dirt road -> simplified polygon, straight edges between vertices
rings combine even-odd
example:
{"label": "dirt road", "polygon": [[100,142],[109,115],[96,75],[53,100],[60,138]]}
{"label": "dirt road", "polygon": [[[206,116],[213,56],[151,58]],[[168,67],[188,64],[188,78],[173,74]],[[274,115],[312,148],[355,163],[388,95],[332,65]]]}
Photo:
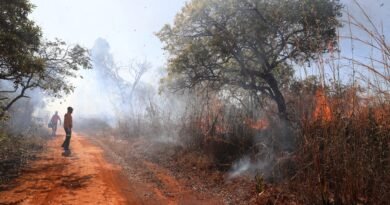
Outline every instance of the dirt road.
{"label": "dirt road", "polygon": [[[35,205],[58,204],[68,205],[91,204],[117,205],[122,204],[221,204],[216,200],[200,198],[183,187],[163,169],[154,164],[148,163],[144,163],[144,169],[149,169],[159,180],[159,184],[155,184],[145,183],[139,180],[133,180],[128,176],[123,173],[121,167],[109,162],[104,156],[103,150],[94,144],[86,137],[77,134],[72,136],[71,145],[71,153],[64,153],[60,146],[63,139],[63,135],[59,135],[49,142],[47,150],[41,154],[37,160],[31,163],[14,182],[10,185],[8,190],[0,192],[0,205],[5,204],[9,205],[14,204],[31,204]],[[166,194],[169,192],[174,194]]]}
{"label": "dirt road", "polygon": [[125,192],[129,185],[125,177],[120,174],[120,168],[107,162],[102,155],[102,150],[88,142],[84,137],[78,136],[73,137],[71,143],[71,153],[64,153],[60,146],[63,139],[62,135],[52,140],[48,143],[48,149],[40,155],[38,160],[33,162],[29,168],[23,171],[23,173],[14,183],[12,189],[0,193],[0,204],[101,204],[136,204],[136,202],[130,193]]}

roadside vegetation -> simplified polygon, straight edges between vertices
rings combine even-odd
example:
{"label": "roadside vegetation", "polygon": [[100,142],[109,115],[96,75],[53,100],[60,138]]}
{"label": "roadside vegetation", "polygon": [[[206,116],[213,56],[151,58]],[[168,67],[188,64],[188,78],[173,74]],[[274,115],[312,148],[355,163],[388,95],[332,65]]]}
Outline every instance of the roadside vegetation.
{"label": "roadside vegetation", "polygon": [[[389,199],[389,131],[389,48],[379,25],[374,23],[357,1],[353,2],[361,13],[352,15],[337,1],[211,1],[193,0],[177,16],[174,24],[165,26],[157,35],[165,45],[165,49],[168,53],[167,75],[161,81],[160,98],[147,97],[141,104],[145,106],[142,112],[128,116],[113,127],[111,132],[102,133],[103,141],[131,163],[135,154],[140,159],[152,161],[168,168],[179,177],[184,174],[210,185],[206,189],[210,191],[229,193],[234,199],[228,203],[284,204],[288,203],[309,204],[385,204]],[[356,57],[357,52],[370,50],[365,58]],[[340,41],[349,41],[350,47],[340,47]],[[349,30],[346,35],[340,35],[340,28]],[[159,99],[176,99],[165,100],[163,105]],[[145,91],[143,95],[154,95]]]}
{"label": "roadside vegetation", "polygon": [[49,135],[46,127],[49,116],[37,113],[40,108],[45,106],[45,98],[52,97],[60,97],[70,93],[74,88],[69,82],[69,78],[78,77],[76,71],[83,68],[87,69],[91,67],[87,50],[78,45],[70,46],[58,39],[51,41],[44,39],[40,27],[30,20],[29,15],[34,7],[28,0],[6,0],[0,2],[0,187],[7,185],[10,179],[19,175],[23,166],[36,157],[38,152],[42,151]]}
{"label": "roadside vegetation", "polygon": [[[225,199],[225,204],[387,204],[390,199],[390,49],[386,35],[378,22],[374,22],[357,0],[352,2],[359,12],[352,14],[337,0],[314,0],[310,1],[292,0],[269,1],[261,0],[192,0],[177,14],[173,24],[165,26],[156,34],[163,44],[168,57],[159,89],[141,80],[153,67],[148,61],[133,61],[125,67],[117,65],[109,51],[108,42],[98,39],[90,58],[86,49],[78,46],[68,46],[62,41],[49,42],[42,40],[39,28],[32,25],[30,21],[17,27],[26,29],[25,33],[32,32],[33,39],[19,39],[18,47],[7,49],[1,47],[0,95],[2,126],[0,130],[0,160],[16,166],[32,156],[26,150],[40,150],[42,143],[31,136],[44,136],[36,121],[30,120],[28,131],[10,132],[8,128],[15,128],[23,122],[14,117],[23,109],[31,110],[20,119],[32,119],[33,107],[38,105],[24,106],[13,102],[26,97],[26,89],[40,88],[40,96],[60,97],[72,91],[73,87],[67,84],[67,79],[77,76],[76,70],[90,68],[93,61],[97,78],[111,97],[108,101],[114,114],[104,119],[91,117],[80,120],[76,130],[95,137],[97,143],[114,156],[123,167],[159,165],[187,186],[196,191],[215,194]],[[25,3],[19,18],[27,20],[25,14],[31,11],[32,5]],[[1,174],[10,173],[6,163],[1,163]],[[19,5],[7,1],[8,9],[19,8]],[[2,29],[0,36],[14,35]],[[1,45],[12,42],[4,39]],[[24,59],[14,59],[15,55]]]}
{"label": "roadside vegetation", "polygon": [[48,131],[43,129],[37,125],[33,125],[38,127],[34,130],[24,134],[17,134],[13,133],[3,127],[0,130],[1,133],[0,138],[1,147],[0,148],[0,191],[10,188],[10,181],[21,174],[24,167],[26,167],[28,163],[36,159],[37,155],[42,151],[43,151],[47,140],[48,140]]}

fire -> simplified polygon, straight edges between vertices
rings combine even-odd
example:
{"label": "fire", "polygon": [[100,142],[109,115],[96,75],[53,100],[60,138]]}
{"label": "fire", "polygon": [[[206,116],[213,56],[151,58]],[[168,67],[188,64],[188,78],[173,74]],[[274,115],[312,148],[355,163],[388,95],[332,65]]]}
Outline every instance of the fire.
{"label": "fire", "polygon": [[257,130],[264,130],[268,128],[269,126],[269,122],[265,119],[260,119],[256,121],[253,120],[249,118],[244,121],[246,125],[247,124],[250,128]]}
{"label": "fire", "polygon": [[[207,108],[208,108],[205,114],[196,120],[195,124],[202,134],[206,136],[211,134],[213,137],[222,135],[227,133],[231,130],[231,126],[225,118],[224,114],[224,106],[222,102],[217,98],[215,98],[210,101],[210,103]],[[250,128],[258,131],[267,129],[269,126],[269,121],[264,118],[258,120],[250,118],[244,119],[244,124]]]}
{"label": "fire", "polygon": [[332,117],[331,109],[323,88],[321,88],[317,90],[315,96],[315,108],[313,114],[313,118],[316,120],[331,121]]}
{"label": "fire", "polygon": [[204,135],[215,134],[217,135],[226,133],[229,129],[228,130],[228,125],[225,123],[223,113],[224,106],[222,102],[217,98],[212,98],[207,108],[209,108],[208,109],[204,116],[201,117],[197,123],[197,125],[200,129],[202,134]]}
{"label": "fire", "polygon": [[201,133],[205,135],[210,134],[210,133],[212,130],[214,134],[221,134],[225,133],[229,130],[228,127],[223,121],[222,117],[218,116],[206,116],[198,121],[197,124],[197,128],[198,126],[201,132]]}

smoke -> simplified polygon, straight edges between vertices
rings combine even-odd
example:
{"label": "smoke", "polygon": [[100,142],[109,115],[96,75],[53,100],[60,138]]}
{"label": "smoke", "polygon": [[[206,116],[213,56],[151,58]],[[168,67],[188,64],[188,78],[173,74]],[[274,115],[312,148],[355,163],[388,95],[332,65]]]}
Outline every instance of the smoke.
{"label": "smoke", "polygon": [[230,170],[229,169],[228,179],[233,179],[240,176],[247,175],[253,177],[257,174],[260,173],[266,178],[272,177],[271,176],[271,168],[272,170],[271,163],[271,159],[267,160],[251,161],[249,156],[244,156],[244,157],[235,162]]}
{"label": "smoke", "polygon": [[[39,89],[35,89],[31,90],[27,90],[25,95],[29,97],[22,98],[15,102],[12,106],[8,112],[9,118],[6,122],[6,124],[1,124],[0,126],[5,126],[11,133],[16,134],[20,134],[28,131],[36,125],[43,127],[46,123],[49,115],[47,111],[43,111],[46,104],[45,98],[45,94]],[[15,93],[7,95],[12,99],[14,95],[19,94],[17,89]],[[5,82],[1,83],[2,88],[8,88]]]}
{"label": "smoke", "polygon": [[281,121],[278,119],[267,118],[270,119],[270,125],[267,129],[260,130],[254,138],[254,146],[257,150],[255,154],[250,155],[246,155],[235,161],[228,173],[228,179],[233,179],[233,178],[245,175],[253,177],[260,173],[266,179],[276,179],[282,177],[283,173],[279,170],[276,170],[277,164],[282,165],[284,159],[288,159],[291,152],[295,150],[296,146],[295,139],[295,134],[292,130],[291,126],[285,121]]}
{"label": "smoke", "polygon": [[[139,133],[153,136],[158,141],[169,143],[177,143],[180,117],[185,111],[185,99],[179,99],[175,96],[165,93],[158,95],[156,84],[146,83],[144,76],[157,70],[145,60],[131,60],[128,64],[120,65],[114,60],[109,42],[102,38],[98,38],[91,50],[91,55],[94,69],[80,72],[84,79],[78,79],[74,82],[76,87],[75,92],[66,100],[59,104],[52,106],[51,112],[58,110],[62,117],[68,105],[74,107],[75,126],[89,119],[99,119],[91,122],[106,122],[113,127],[127,121],[139,123],[150,127],[150,132]],[[272,175],[271,170],[280,156],[276,156],[274,146],[279,147],[281,151],[285,149],[287,153],[295,148],[291,130],[288,130],[284,124],[282,124],[258,133],[254,140],[257,147],[260,151],[254,156],[245,155],[233,163],[229,173],[229,179],[245,174],[254,175],[258,172],[262,172],[267,177]],[[381,19],[376,17],[388,16],[389,3],[378,0],[373,3],[369,1],[359,1],[380,28]],[[365,17],[361,13],[352,0],[342,0],[347,5],[349,13],[358,14],[357,18],[366,21]],[[388,22],[383,22],[384,33],[389,33]],[[348,29],[341,29],[341,35],[348,35]],[[342,47],[349,47],[348,41],[342,41]],[[129,133],[137,129],[126,128]],[[144,67],[146,69],[145,73],[139,73]],[[137,72],[142,76],[137,81]],[[140,123],[140,119],[145,120]]]}
{"label": "smoke", "polygon": [[253,167],[252,163],[250,162],[250,158],[247,156],[245,156],[234,163],[230,171],[229,172],[229,178],[234,178],[241,175],[245,172],[249,170],[252,166]]}
{"label": "smoke", "polygon": [[76,89],[72,97],[71,104],[74,107],[76,115],[81,118],[97,118],[106,120],[111,123],[114,117],[113,110],[113,103],[117,100],[117,96],[113,94],[113,88],[114,82],[109,78],[105,77],[105,73],[108,69],[107,65],[113,62],[113,58],[109,51],[110,51],[109,43],[102,39],[97,39],[91,51],[91,58],[93,66],[92,70],[83,71],[82,75],[83,79],[76,85]]}
{"label": "smoke", "polygon": [[[368,44],[363,42],[373,42],[375,46],[375,42],[368,32],[356,26],[349,28],[348,21],[348,15],[351,15],[354,20],[364,26],[370,31],[375,31],[374,25],[385,36],[390,35],[390,21],[385,21],[386,17],[390,17],[390,2],[382,0],[367,1],[361,0],[340,0],[345,5],[342,18],[343,26],[339,31],[340,37],[341,57],[353,58],[361,62],[365,63],[369,57],[372,57],[380,62],[382,57],[381,52],[374,49]],[[290,126],[287,126],[285,121],[278,123],[271,123],[274,125],[265,131],[260,131],[254,140],[259,152],[254,156],[245,155],[234,162],[229,172],[228,177],[230,179],[243,175],[254,176],[259,172],[267,179],[275,177],[282,172],[275,170],[277,166],[288,162],[289,155],[296,147],[294,140],[294,133]],[[349,69],[341,69],[342,81],[347,81],[351,73]],[[358,71],[365,77],[372,76],[372,73],[366,72],[362,68]],[[361,39],[362,42],[356,41],[351,42],[349,37]],[[378,69],[384,66],[376,62],[374,68]],[[332,71],[330,70],[327,74],[331,77]],[[388,37],[384,39],[388,42]],[[361,11],[363,9],[366,14]],[[357,5],[360,4],[361,8]],[[279,147],[275,149],[275,146]]]}
{"label": "smoke", "polygon": [[[104,39],[100,38],[96,40],[94,45],[91,50],[91,57],[93,68],[92,70],[84,70],[80,72],[82,79],[78,79],[73,82],[76,88],[72,94],[66,99],[52,106],[51,111],[58,110],[64,115],[67,106],[72,106],[74,109],[74,118],[82,120],[83,119],[99,119],[107,122],[111,125],[115,125],[118,115],[129,113],[131,108],[131,101],[129,93],[130,88],[133,86],[131,76],[124,76],[122,72],[129,68],[126,66],[121,67],[116,64],[114,58],[110,52],[110,44]],[[141,89],[145,92],[148,93],[147,89],[154,90],[146,85],[140,86],[134,89],[137,94]]]}
{"label": "smoke", "polygon": [[[32,90],[27,90],[26,94],[29,98],[21,98],[13,105],[9,111],[10,118],[7,123],[12,131],[21,132],[28,129],[33,123],[37,123],[42,126],[46,126],[54,112],[58,111],[61,118],[64,116],[68,106],[74,107],[74,114],[75,122],[81,122],[83,118],[96,118],[101,119],[112,124],[114,123],[113,104],[117,100],[117,96],[113,94],[114,86],[112,79],[106,77],[105,71],[109,68],[103,66],[113,61],[113,57],[110,53],[110,48],[108,43],[102,39],[98,39],[91,51],[91,55],[93,63],[94,69],[90,70],[83,70],[78,73],[84,79],[70,79],[70,82],[76,87],[74,93],[69,96],[68,99],[56,99],[46,95],[42,90],[37,88]],[[14,89],[12,83],[5,82],[0,82],[3,89],[10,90]],[[11,98],[20,92],[17,91],[7,95]]]}
{"label": "smoke", "polygon": [[[155,140],[162,142],[171,144],[177,142],[178,134],[178,123],[185,106],[181,100],[166,92],[158,92],[158,83],[150,83],[146,82],[146,78],[149,73],[156,73],[158,69],[152,67],[148,60],[130,59],[128,64],[120,64],[116,62],[110,50],[110,45],[108,41],[102,38],[98,38],[90,51],[93,68],[92,70],[84,70],[80,72],[82,79],[77,79],[74,83],[76,88],[73,94],[67,99],[51,107],[52,112],[58,110],[61,117],[65,114],[66,107],[71,106],[74,108],[73,116],[75,129],[81,129],[85,130],[89,127],[96,129],[107,129],[103,122],[107,123],[112,128],[116,128],[124,136],[150,136]],[[154,82],[159,81],[155,76]],[[96,126],[92,124],[100,124]]]}

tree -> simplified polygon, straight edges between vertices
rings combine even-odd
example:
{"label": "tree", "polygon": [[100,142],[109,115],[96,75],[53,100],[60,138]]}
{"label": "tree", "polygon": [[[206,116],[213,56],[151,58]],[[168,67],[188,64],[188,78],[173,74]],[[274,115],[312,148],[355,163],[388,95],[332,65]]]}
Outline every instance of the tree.
{"label": "tree", "polygon": [[[144,75],[149,71],[152,66],[148,60],[139,61],[135,60],[131,60],[129,64],[120,66],[115,62],[111,53],[109,52],[110,46],[108,42],[104,39],[100,38],[96,40],[91,53],[92,55],[92,60],[94,64],[95,70],[102,79],[108,85],[103,85],[112,96],[116,95],[119,99],[115,99],[114,104],[121,107],[128,106],[132,107],[133,103],[135,99],[134,96],[143,84],[141,80]],[[110,86],[115,85],[112,87]]]}
{"label": "tree", "polygon": [[33,6],[28,0],[5,0],[0,2],[0,97],[0,118],[4,117],[6,111],[10,109],[15,102],[22,98],[28,97],[27,92],[38,87],[48,95],[59,97],[72,91],[74,87],[67,81],[71,77],[76,77],[76,71],[82,68],[91,68],[88,51],[78,45],[72,46],[67,46],[66,43],[57,39],[54,41],[46,41],[42,40],[40,29],[34,22],[28,19],[28,14],[31,13]]}
{"label": "tree", "polygon": [[286,103],[280,88],[280,81],[292,74],[292,67],[295,63],[308,61],[316,58],[318,54],[337,47],[336,30],[340,25],[337,18],[342,15],[340,11],[342,7],[338,0],[277,0],[273,1],[267,0],[191,0],[176,17],[173,26],[165,25],[157,35],[165,45],[164,49],[169,53],[168,67],[168,76],[165,80],[170,82],[175,81],[175,89],[194,88],[198,86],[206,86],[218,89],[234,86],[247,90],[256,95],[270,98],[276,102],[280,118],[286,119]]}
{"label": "tree", "polygon": [[34,24],[34,22],[28,19],[27,15],[32,11],[33,6],[25,0],[5,0],[0,2],[0,75],[0,79],[5,80],[11,80],[18,81],[26,72],[30,72],[34,70],[43,70],[43,65],[39,58],[33,55],[34,53],[38,51],[40,45],[41,35],[40,28]]}

